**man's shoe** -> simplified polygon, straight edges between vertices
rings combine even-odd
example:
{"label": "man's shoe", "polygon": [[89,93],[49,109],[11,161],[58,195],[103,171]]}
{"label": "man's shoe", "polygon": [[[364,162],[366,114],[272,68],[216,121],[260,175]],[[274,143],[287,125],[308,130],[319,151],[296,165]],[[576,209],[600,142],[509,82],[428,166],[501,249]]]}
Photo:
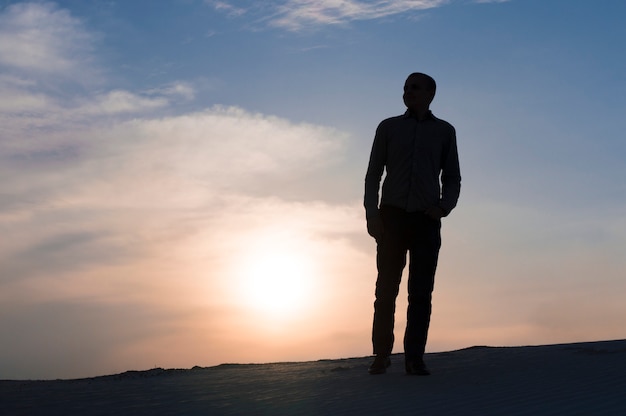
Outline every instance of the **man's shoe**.
{"label": "man's shoe", "polygon": [[391,359],[387,356],[377,355],[368,370],[369,374],[374,375],[380,374],[384,374],[387,368],[391,365]]}
{"label": "man's shoe", "polygon": [[425,364],[421,359],[416,361],[406,361],[405,366],[406,374],[411,375],[426,376],[431,374]]}

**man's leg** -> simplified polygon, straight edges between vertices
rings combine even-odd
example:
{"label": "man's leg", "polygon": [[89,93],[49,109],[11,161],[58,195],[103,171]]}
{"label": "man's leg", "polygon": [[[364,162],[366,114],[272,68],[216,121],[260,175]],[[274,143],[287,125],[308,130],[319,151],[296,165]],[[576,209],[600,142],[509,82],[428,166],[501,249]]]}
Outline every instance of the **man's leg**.
{"label": "man's leg", "polygon": [[377,260],[378,274],[375,294],[373,327],[372,332],[373,351],[375,355],[389,356],[392,351],[394,340],[394,318],[395,308],[402,272],[406,263],[406,248],[404,234],[405,213],[401,210],[387,207],[381,207],[381,215],[385,229],[383,237],[378,241],[377,252]]}
{"label": "man's leg", "polygon": [[409,296],[407,316],[407,324],[404,341],[406,362],[414,362],[421,363],[425,349],[430,321],[432,292],[434,287],[434,280],[441,240],[440,234],[441,222],[431,219],[421,214],[412,214],[412,220],[411,229],[413,233],[409,250],[410,258],[408,288]]}

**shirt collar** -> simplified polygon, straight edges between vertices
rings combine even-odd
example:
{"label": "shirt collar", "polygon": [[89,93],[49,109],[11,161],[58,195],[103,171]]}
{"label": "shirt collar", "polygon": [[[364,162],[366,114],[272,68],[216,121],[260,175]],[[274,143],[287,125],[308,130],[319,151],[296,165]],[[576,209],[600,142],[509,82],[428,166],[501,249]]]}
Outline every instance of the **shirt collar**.
{"label": "shirt collar", "polygon": [[[425,119],[436,120],[436,118],[433,114],[431,110],[428,110],[427,114]],[[403,118],[414,118],[411,112],[407,109],[403,116]]]}

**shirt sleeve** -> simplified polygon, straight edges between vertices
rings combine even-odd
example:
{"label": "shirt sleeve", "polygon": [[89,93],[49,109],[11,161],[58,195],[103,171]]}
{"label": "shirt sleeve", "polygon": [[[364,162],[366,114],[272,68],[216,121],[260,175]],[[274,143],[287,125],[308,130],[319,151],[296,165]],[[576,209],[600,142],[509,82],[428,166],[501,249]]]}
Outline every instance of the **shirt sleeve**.
{"label": "shirt sleeve", "polygon": [[367,218],[378,216],[379,194],[380,183],[384,170],[387,157],[387,151],[386,140],[382,122],[377,128],[370,156],[367,172],[365,178],[365,187],[364,204]]}
{"label": "shirt sleeve", "polygon": [[457,147],[456,134],[453,129],[453,132],[450,143],[448,147],[442,156],[442,171],[441,175],[442,193],[440,204],[441,207],[448,215],[456,205],[460,194],[461,182],[460,168],[458,156],[458,151]]}

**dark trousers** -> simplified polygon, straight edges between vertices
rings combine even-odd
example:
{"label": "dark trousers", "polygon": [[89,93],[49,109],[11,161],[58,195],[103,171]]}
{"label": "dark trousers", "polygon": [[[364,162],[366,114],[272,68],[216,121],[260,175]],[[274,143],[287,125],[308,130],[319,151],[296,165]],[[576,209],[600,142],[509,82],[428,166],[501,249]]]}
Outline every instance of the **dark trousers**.
{"label": "dark trousers", "polygon": [[417,360],[422,358],[425,348],[430,320],[432,294],[439,250],[441,245],[441,221],[431,219],[421,212],[409,213],[399,208],[384,206],[379,210],[384,226],[384,235],[377,243],[377,259],[378,275],[376,284],[372,338],[374,355],[389,355],[392,351],[394,340],[394,319],[396,300],[403,270],[406,264],[407,250],[409,255],[408,299],[407,322],[404,339],[405,356],[407,360]]}

